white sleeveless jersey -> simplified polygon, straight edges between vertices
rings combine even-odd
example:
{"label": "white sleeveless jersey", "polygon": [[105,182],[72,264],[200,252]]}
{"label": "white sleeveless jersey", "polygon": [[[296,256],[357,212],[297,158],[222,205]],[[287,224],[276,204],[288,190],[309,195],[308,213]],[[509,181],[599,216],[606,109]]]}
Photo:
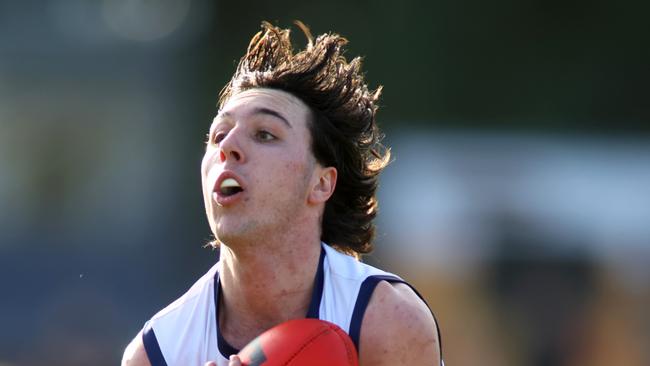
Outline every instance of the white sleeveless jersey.
{"label": "white sleeveless jersey", "polygon": [[[218,262],[181,297],[152,317],[145,325],[142,332],[144,346],[152,366],[202,366],[209,361],[216,361],[218,366],[227,366],[229,356],[239,351],[227,343],[219,331],[218,316],[219,293],[220,289],[219,278],[220,262]],[[352,257],[336,251],[328,245],[323,244],[311,302],[306,317],[322,319],[336,324],[348,333],[358,349],[361,324],[362,319],[375,286],[382,280],[405,283],[400,277],[365,264]]]}

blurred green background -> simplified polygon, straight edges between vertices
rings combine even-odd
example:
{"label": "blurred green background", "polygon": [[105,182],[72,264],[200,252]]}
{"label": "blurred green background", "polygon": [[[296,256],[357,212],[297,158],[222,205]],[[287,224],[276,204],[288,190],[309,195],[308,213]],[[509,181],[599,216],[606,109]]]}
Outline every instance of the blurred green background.
{"label": "blurred green background", "polygon": [[[263,19],[287,28],[297,18],[309,25],[315,35],[333,30],[349,38],[348,57],[363,56],[370,87],[385,86],[379,117],[396,160],[385,171],[380,190],[377,249],[366,261],[404,276],[422,291],[440,321],[446,365],[650,365],[650,175],[650,47],[649,5],[630,1],[341,1],[283,1],[265,2],[104,0],[0,1],[0,365],[113,365],[119,362],[124,347],[153,314],[179,296],[214,263],[219,253],[202,247],[211,238],[202,207],[199,171],[205,133],[216,111],[217,97]],[[294,28],[297,49],[306,39]]]}

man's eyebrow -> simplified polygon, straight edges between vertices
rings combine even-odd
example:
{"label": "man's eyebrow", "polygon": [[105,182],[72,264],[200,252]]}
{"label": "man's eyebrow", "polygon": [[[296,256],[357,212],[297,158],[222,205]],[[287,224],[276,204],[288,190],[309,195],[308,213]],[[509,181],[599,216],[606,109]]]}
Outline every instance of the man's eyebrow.
{"label": "man's eyebrow", "polygon": [[[278,112],[274,110],[268,108],[262,107],[257,107],[250,113],[253,115],[258,114],[269,115],[275,117],[279,119],[286,125],[290,128],[292,128],[292,126],[284,116]],[[214,122],[218,122],[224,119],[228,119],[232,118],[232,113],[225,111],[227,112],[220,113],[214,118]]]}
{"label": "man's eyebrow", "polygon": [[266,108],[262,107],[257,107],[259,108],[255,108],[252,112],[252,114],[262,114],[274,116],[282,121],[290,128],[292,128],[291,124],[288,121],[285,117],[278,112],[271,109]]}
{"label": "man's eyebrow", "polygon": [[215,117],[213,121],[219,121],[225,118],[231,118],[232,116],[233,115],[229,112],[219,112]]}

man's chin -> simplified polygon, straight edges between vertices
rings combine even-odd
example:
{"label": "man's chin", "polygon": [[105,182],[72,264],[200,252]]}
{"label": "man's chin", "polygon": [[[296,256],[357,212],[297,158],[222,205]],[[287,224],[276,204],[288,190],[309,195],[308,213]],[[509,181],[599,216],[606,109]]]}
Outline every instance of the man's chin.
{"label": "man's chin", "polygon": [[222,244],[230,247],[239,243],[246,242],[248,236],[241,228],[229,227],[223,227],[226,225],[219,226],[215,232],[215,237]]}

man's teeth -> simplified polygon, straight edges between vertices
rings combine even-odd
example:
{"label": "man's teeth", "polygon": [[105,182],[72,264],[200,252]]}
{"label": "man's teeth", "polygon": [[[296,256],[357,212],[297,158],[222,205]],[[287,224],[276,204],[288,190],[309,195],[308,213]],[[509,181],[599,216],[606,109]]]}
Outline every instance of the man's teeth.
{"label": "man's teeth", "polygon": [[220,189],[221,193],[225,195],[231,195],[239,192],[242,191],[241,187],[237,181],[232,178],[228,178],[221,182]]}
{"label": "man's teeth", "polygon": [[232,178],[228,178],[223,181],[222,182],[220,186],[221,189],[226,188],[230,188],[237,187],[241,188],[240,184],[234,179]]}

